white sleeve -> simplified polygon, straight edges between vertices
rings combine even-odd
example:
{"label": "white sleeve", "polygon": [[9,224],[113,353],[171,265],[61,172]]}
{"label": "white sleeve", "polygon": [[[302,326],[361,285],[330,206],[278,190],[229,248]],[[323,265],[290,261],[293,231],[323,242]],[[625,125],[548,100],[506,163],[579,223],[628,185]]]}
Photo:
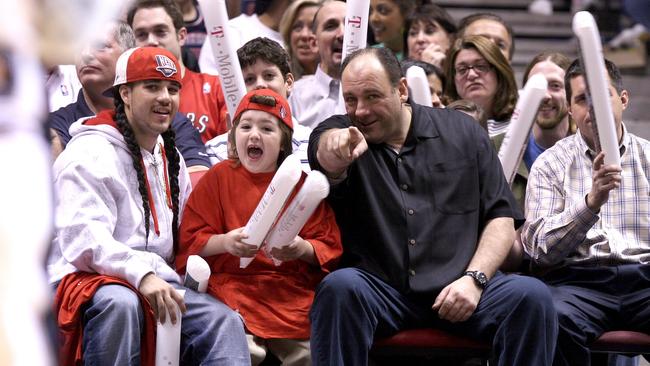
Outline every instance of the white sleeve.
{"label": "white sleeve", "polygon": [[101,159],[93,164],[81,164],[77,161],[70,162],[59,171],[55,178],[55,188],[59,199],[55,208],[56,234],[55,245],[58,245],[63,258],[79,270],[113,276],[126,280],[136,288],[139,288],[140,281],[147,273],[154,272],[161,257],[152,253],[139,251],[114,238],[118,216],[125,213],[119,210],[131,210],[132,194],[121,180],[117,171],[110,172],[105,166],[106,159]]}

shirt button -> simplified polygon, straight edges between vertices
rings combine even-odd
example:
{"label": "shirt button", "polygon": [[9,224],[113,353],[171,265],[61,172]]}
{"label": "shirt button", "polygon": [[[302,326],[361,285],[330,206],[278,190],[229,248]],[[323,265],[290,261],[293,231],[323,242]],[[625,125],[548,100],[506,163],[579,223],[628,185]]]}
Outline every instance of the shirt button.
{"label": "shirt button", "polygon": [[411,276],[415,276],[416,273],[415,270],[411,269],[409,269],[409,275]]}
{"label": "shirt button", "polygon": [[402,184],[401,187],[402,190],[405,191],[408,189],[408,185],[406,184]]}
{"label": "shirt button", "polygon": [[409,215],[414,215],[414,210],[413,209],[409,209],[408,212]]}
{"label": "shirt button", "polygon": [[416,244],[416,240],[414,239],[409,239],[409,244],[413,246]]}
{"label": "shirt button", "polygon": [[402,158],[400,157],[398,157],[397,160],[398,163],[402,163]]}

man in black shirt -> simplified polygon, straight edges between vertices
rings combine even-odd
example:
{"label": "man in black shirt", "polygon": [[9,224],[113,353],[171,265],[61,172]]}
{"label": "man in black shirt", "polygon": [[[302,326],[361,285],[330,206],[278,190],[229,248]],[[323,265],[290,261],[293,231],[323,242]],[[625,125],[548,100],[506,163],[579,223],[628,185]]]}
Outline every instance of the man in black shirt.
{"label": "man in black shirt", "polygon": [[316,128],[310,138],[309,157],[312,168],[323,171],[331,179],[332,187],[329,199],[336,213],[344,245],[343,268],[327,276],[318,288],[311,312],[312,328],[311,348],[314,365],[364,365],[374,337],[388,336],[402,329],[428,325],[491,342],[496,365],[548,365],[552,363],[557,333],[557,319],[548,289],[537,279],[496,272],[514,242],[516,227],[523,223],[522,216],[504,178],[499,161],[487,135],[470,117],[455,111],[423,107],[409,102],[407,87],[395,56],[381,47],[357,51],[342,64],[342,83],[347,115],[330,117]]}

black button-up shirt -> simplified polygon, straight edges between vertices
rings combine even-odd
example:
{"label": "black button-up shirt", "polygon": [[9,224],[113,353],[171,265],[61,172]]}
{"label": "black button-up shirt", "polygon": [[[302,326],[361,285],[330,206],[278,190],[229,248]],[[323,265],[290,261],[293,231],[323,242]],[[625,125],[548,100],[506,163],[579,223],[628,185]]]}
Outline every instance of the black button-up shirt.
{"label": "black button-up shirt", "polygon": [[[411,125],[401,151],[397,153],[385,144],[369,144],[368,150],[348,167],[346,180],[332,187],[328,200],[334,209],[341,231],[344,248],[342,265],[358,267],[378,276],[403,293],[431,301],[447,285],[462,276],[477,247],[479,236],[488,221],[498,217],[514,217],[517,227],[524,221],[505,179],[497,154],[484,130],[471,118],[460,112],[443,109],[434,109],[413,104]],[[350,127],[348,116],[338,115],[325,120],[312,133],[309,145],[309,158],[312,168],[322,170],[317,162],[316,155],[320,135],[328,129]]]}

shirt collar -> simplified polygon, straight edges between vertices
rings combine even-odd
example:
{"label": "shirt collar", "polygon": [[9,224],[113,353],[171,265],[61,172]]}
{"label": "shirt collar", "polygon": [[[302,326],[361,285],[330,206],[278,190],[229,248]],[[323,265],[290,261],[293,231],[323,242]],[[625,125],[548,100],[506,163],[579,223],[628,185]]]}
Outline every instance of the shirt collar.
{"label": "shirt collar", "polygon": [[317,82],[317,86],[320,92],[320,94],[325,95],[330,97],[334,97],[338,98],[339,89],[340,81],[332,78],[323,71],[320,64],[318,64],[314,77]]}
{"label": "shirt collar", "polygon": [[[588,146],[581,133],[580,130],[577,130],[576,133],[580,149],[584,154],[592,160],[596,157],[597,154],[595,150],[592,149]],[[625,124],[622,123],[623,135],[621,141],[619,145],[619,153],[622,157],[628,149],[628,147],[631,143],[631,139],[629,133],[627,131]]]}
{"label": "shirt collar", "polygon": [[433,121],[434,115],[431,113],[427,113],[427,110],[422,106],[415,103],[409,104],[412,108],[411,123],[407,139],[411,134],[418,139],[429,138],[434,138],[440,135]]}

